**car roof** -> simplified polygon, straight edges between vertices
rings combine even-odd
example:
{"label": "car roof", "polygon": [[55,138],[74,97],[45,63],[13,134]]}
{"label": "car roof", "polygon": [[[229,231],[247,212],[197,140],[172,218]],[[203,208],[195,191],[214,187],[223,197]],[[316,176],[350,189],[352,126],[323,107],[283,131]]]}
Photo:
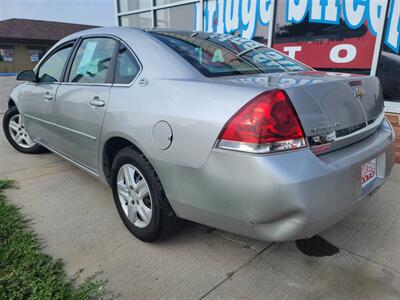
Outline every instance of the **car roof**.
{"label": "car roof", "polygon": [[[140,63],[144,66],[143,73],[149,73],[148,75],[154,78],[184,78],[188,79],[201,77],[199,72],[194,68],[179,55],[172,50],[166,45],[151,35],[150,32],[160,32],[163,30],[158,30],[129,27],[99,27],[74,33],[64,38],[55,44],[42,59],[43,61],[49,53],[61,45],[68,42],[82,37],[95,36],[113,36],[123,41],[135,54],[139,59]],[[182,33],[183,31],[168,30],[168,32]],[[185,32],[188,34],[193,34],[193,32]]]}

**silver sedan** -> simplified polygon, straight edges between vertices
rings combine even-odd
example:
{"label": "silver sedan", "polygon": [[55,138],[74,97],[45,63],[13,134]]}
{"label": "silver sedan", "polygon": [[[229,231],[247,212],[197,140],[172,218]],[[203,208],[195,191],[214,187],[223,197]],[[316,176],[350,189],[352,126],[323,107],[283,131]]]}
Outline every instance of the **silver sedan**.
{"label": "silver sedan", "polygon": [[98,28],[74,34],[61,40],[45,55],[34,69],[21,72],[16,79],[23,81],[10,95],[9,108],[3,119],[4,132],[10,144],[19,151],[31,154],[49,150],[63,157],[112,187],[116,207],[125,225],[135,236],[144,241],[152,241],[165,238],[176,229],[181,218],[244,235],[271,241],[282,241],[310,237],[337,222],[365,201],[368,196],[384,183],[394,164],[394,132],[384,117],[382,89],[376,77],[316,71],[262,44],[236,36],[195,32],[144,30],[129,28]]}

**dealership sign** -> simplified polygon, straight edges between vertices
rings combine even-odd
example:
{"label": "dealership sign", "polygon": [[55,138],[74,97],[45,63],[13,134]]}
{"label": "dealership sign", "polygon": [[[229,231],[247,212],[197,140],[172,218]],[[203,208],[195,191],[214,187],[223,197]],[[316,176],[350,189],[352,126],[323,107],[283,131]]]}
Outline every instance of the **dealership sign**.
{"label": "dealership sign", "polygon": [[[375,37],[377,33],[382,27],[385,20],[384,5],[387,0],[276,0],[279,9],[280,5],[284,5],[286,9],[285,14],[285,19],[286,23],[299,24],[308,16],[308,22],[328,24],[340,24],[341,17],[350,29],[356,29],[366,23],[371,35]],[[239,33],[244,37],[249,38],[253,38],[255,34],[258,22],[262,25],[267,25],[270,23],[272,12],[271,0],[216,0],[214,1],[205,1],[204,8],[204,29],[209,32],[228,33]],[[385,44],[398,54],[400,47],[400,0],[392,0],[390,3],[386,30],[384,37]],[[351,58],[356,57],[355,52],[361,45],[366,46],[361,39],[357,45],[353,43],[334,44],[329,50],[329,57],[334,59],[336,58],[337,63],[351,63]],[[294,55],[299,48],[290,48],[290,54]],[[371,42],[370,35],[367,42]]]}
{"label": "dealership sign", "polygon": [[268,25],[271,18],[271,0],[216,0],[214,1],[205,1],[204,8],[204,30],[208,32],[229,33],[240,32],[243,37],[247,38],[251,38],[254,36],[257,22],[259,22],[263,25]]}
{"label": "dealership sign", "polygon": [[369,69],[371,66],[373,56],[375,40],[374,38],[366,37],[352,39],[354,38],[345,39],[340,41],[330,40],[323,42],[308,42],[274,43],[273,48],[278,50],[314,68],[331,69],[339,68],[342,69]]}

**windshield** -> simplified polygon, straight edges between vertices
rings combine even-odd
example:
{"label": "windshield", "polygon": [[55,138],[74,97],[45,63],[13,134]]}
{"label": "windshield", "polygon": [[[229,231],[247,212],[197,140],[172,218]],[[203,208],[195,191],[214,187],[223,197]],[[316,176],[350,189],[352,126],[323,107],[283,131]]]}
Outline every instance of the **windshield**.
{"label": "windshield", "polygon": [[235,75],[301,71],[310,70],[309,68],[270,48],[260,43],[237,36],[222,34],[192,33],[170,32],[149,32],[155,37],[167,45],[181,56],[205,76],[209,77],[230,76]]}

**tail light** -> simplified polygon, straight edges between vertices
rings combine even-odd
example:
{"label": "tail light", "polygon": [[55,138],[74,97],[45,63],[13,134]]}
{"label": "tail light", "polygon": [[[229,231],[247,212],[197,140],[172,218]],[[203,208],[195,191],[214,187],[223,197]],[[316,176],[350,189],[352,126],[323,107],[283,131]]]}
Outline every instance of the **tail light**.
{"label": "tail light", "polygon": [[282,90],[271,90],[263,93],[257,96],[240,109],[225,125],[219,136],[217,147],[220,148],[247,152],[256,153],[268,153],[296,149],[301,148],[306,146],[306,141],[299,119],[293,106],[287,94]]}

